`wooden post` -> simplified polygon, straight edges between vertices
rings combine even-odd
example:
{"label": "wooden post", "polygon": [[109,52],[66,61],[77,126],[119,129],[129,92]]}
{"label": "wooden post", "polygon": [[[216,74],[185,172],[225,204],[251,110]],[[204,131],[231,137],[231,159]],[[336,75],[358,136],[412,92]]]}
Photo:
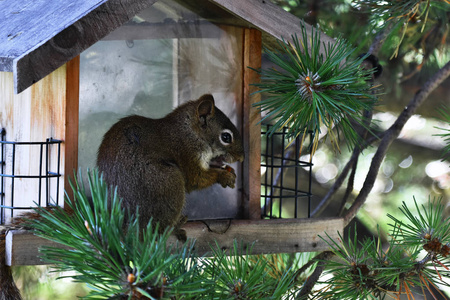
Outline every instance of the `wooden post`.
{"label": "wooden post", "polygon": [[252,84],[259,82],[259,74],[250,68],[258,69],[261,67],[262,45],[262,41],[261,32],[256,29],[250,29],[246,28],[244,32],[243,74],[243,129],[245,156],[243,171],[244,207],[245,219],[261,219],[261,206],[260,202],[261,188],[261,173],[260,169],[261,159],[261,127],[259,123],[261,119],[260,111],[252,106],[256,102],[260,101],[260,94],[252,94],[257,90]]}
{"label": "wooden post", "polygon": [[[65,65],[59,68],[20,94],[13,94],[13,73],[0,72],[0,126],[6,130],[6,137],[7,141],[24,142],[45,142],[47,138],[62,139],[60,165],[59,191],[55,190],[57,185],[52,182],[50,195],[53,200],[57,192],[59,199],[59,203],[63,203],[64,195],[64,190],[71,190],[67,179],[73,175],[73,170],[77,168],[78,144],[78,122],[79,58],[76,58]],[[20,146],[15,149],[15,167],[14,174],[19,175],[34,175],[39,174],[39,168],[40,150],[34,146]],[[35,179],[16,180],[14,192],[14,205],[23,207],[34,206],[34,201],[37,201],[39,180]],[[50,171],[56,172],[57,152],[54,148],[50,148]],[[6,174],[12,174],[12,162],[11,151],[8,149],[5,165]],[[11,187],[11,180],[5,180],[6,200],[10,199]],[[42,188],[41,196],[45,195],[45,188]]]}
{"label": "wooden post", "polygon": [[80,56],[77,56],[66,64],[66,103],[65,114],[66,118],[65,125],[65,138],[64,143],[65,149],[64,180],[64,188],[68,196],[72,199],[73,193],[70,187],[69,180],[77,169],[78,167],[78,139],[79,117],[79,80]]}

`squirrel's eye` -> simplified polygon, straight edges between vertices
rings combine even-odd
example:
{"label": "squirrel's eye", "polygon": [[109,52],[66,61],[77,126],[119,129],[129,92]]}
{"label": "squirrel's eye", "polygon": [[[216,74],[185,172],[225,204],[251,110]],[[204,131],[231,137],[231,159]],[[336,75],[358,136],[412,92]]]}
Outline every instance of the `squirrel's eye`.
{"label": "squirrel's eye", "polygon": [[220,135],[220,140],[222,144],[227,145],[231,144],[233,141],[233,135],[231,131],[227,129],[226,129],[222,131]]}

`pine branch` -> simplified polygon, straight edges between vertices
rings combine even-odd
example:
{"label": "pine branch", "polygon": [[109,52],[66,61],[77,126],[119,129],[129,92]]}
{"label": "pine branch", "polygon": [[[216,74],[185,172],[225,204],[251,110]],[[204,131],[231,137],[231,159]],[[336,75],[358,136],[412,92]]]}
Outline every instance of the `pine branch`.
{"label": "pine branch", "polygon": [[266,299],[279,300],[294,288],[294,276],[290,266],[280,270],[263,256],[255,257],[249,255],[251,249],[244,249],[235,241],[231,253],[218,247],[212,249],[213,258],[197,258],[193,250],[194,244],[168,245],[169,228],[162,233],[150,223],[143,229],[139,228],[138,212],[125,212],[116,194],[110,195],[110,190],[95,171],[89,177],[89,189],[92,196],[92,202],[88,197],[81,180],[77,180],[73,188],[76,201],[67,198],[67,203],[73,210],[74,215],[68,215],[62,208],[56,208],[51,211],[37,209],[43,219],[31,221],[31,225],[38,235],[69,247],[71,251],[52,247],[41,249],[42,257],[45,261],[55,264],[58,271],[76,271],[76,275],[70,275],[75,281],[84,282],[94,289],[83,299],[204,299]]}
{"label": "pine branch", "polygon": [[375,182],[379,169],[389,147],[396,138],[397,138],[405,124],[418,108],[426,99],[433,90],[438,86],[447,78],[450,76],[450,62],[447,62],[447,64],[434,74],[413,97],[408,105],[399,116],[393,125],[386,131],[372,160],[370,168],[363,186],[353,204],[344,217],[345,225],[349,224],[351,220],[355,217],[361,207],[365,202]]}
{"label": "pine branch", "polygon": [[377,56],[383,45],[387,37],[392,31],[393,27],[393,23],[389,22],[382,31],[377,34],[369,49],[368,53]]}
{"label": "pine branch", "polygon": [[351,157],[343,169],[331,188],[330,187],[327,193],[322,199],[313,211],[312,210],[311,216],[315,216],[319,214],[325,209],[336,192],[337,192],[344,182],[348,174],[352,168],[355,162],[358,158],[360,153],[358,152],[353,152]]}
{"label": "pine branch", "polygon": [[[367,138],[368,131],[372,118],[372,110],[365,110],[364,126],[360,127],[360,134],[363,138],[364,142],[354,148],[350,159],[333,185],[311,214],[311,216],[315,216],[324,210],[328,205],[333,196],[342,185],[349,171],[352,170],[346,192],[346,194],[342,200],[341,209],[339,209],[339,215],[341,214],[349,195],[353,189],[354,177],[356,173],[357,163],[359,156],[363,150],[371,144],[374,140],[375,135],[371,135]],[[380,32],[376,36],[370,47],[368,54],[376,57],[383,44],[386,37],[392,31],[392,26],[390,25]],[[375,68],[375,63],[369,64],[369,60],[363,60],[364,68],[368,69]],[[374,73],[372,73],[370,82],[373,84],[375,78]],[[373,89],[370,93],[374,93]]]}
{"label": "pine branch", "polygon": [[199,269],[193,254],[193,242],[175,248],[167,243],[171,229],[166,229],[162,234],[150,221],[146,228],[139,228],[139,212],[124,210],[116,193],[110,194],[110,190],[95,170],[89,174],[89,188],[92,200],[88,198],[84,187],[79,179],[72,187],[76,200],[66,199],[66,203],[73,209],[73,215],[69,215],[62,208],[56,208],[50,212],[42,209],[37,209],[43,220],[31,220],[31,225],[39,236],[67,246],[70,250],[52,247],[41,248],[42,258],[49,263],[55,264],[57,271],[76,271],[75,275],[70,276],[76,281],[85,282],[94,289],[84,299],[157,299],[175,296],[187,296],[204,291],[206,281],[198,278]]}
{"label": "pine branch", "polygon": [[275,300],[282,299],[294,285],[294,277],[290,269],[280,271],[275,274],[270,271],[277,270],[277,267],[273,266],[265,256],[250,256],[251,248],[245,250],[238,242],[234,241],[233,247],[228,253],[217,245],[213,249],[213,257],[209,260],[204,261],[205,266],[204,273],[210,277],[214,283],[213,289],[211,289],[209,294],[212,299],[240,299],[244,300],[257,299],[262,299]]}
{"label": "pine branch", "polygon": [[311,292],[314,286],[319,279],[327,263],[326,261],[332,258],[335,254],[331,251],[325,251],[317,255],[306,264],[296,271],[295,276],[296,281],[298,281],[300,274],[304,273],[310,266],[317,262],[318,264],[311,275],[307,279],[303,285],[299,293],[297,294],[296,299],[305,299]]}
{"label": "pine branch", "polygon": [[338,210],[338,216],[342,215],[345,209],[345,206],[350,196],[354,189],[354,181],[356,174],[357,166],[358,162],[358,158],[356,158],[356,159],[351,167],[352,169],[352,171],[350,175],[345,193],[342,200],[341,201],[341,205]]}
{"label": "pine branch", "polygon": [[372,106],[376,101],[376,96],[372,95],[373,88],[365,81],[370,77],[374,70],[365,70],[360,66],[366,57],[361,57],[351,60],[354,49],[343,39],[338,39],[334,45],[325,45],[326,55],[320,54],[321,43],[318,30],[313,30],[310,38],[303,27],[302,37],[292,36],[292,43],[283,41],[280,44],[281,52],[266,51],[269,58],[279,69],[255,70],[261,74],[261,83],[255,84],[260,90],[258,92],[266,93],[270,96],[255,105],[268,113],[263,119],[275,122],[268,134],[281,130],[284,127],[289,127],[288,132],[289,138],[293,139],[301,135],[303,139],[308,132],[313,132],[313,146],[311,152],[312,156],[318,145],[322,125],[326,127],[329,138],[335,149],[339,150],[338,142],[343,135],[348,146],[352,147],[360,143],[360,137],[357,133],[354,124],[365,128],[363,111],[370,111]]}
{"label": "pine branch", "polygon": [[[323,282],[326,287],[314,293],[314,297],[338,299],[354,299],[358,297],[369,299],[405,294],[409,297],[413,294],[410,287],[414,286],[431,291],[431,287],[438,283],[449,286],[443,279],[449,276],[450,234],[450,218],[444,218],[444,207],[440,200],[428,201],[428,205],[423,205],[421,209],[414,198],[414,204],[419,216],[412,213],[409,207],[404,202],[400,209],[407,220],[402,221],[388,214],[393,221],[388,250],[383,250],[380,239],[374,239],[367,238],[361,241],[357,238],[356,231],[348,234],[348,239],[345,243],[342,236],[337,240],[325,239],[337,259],[328,262],[326,272],[333,277]],[[423,258],[419,258],[424,250],[426,253]]]}

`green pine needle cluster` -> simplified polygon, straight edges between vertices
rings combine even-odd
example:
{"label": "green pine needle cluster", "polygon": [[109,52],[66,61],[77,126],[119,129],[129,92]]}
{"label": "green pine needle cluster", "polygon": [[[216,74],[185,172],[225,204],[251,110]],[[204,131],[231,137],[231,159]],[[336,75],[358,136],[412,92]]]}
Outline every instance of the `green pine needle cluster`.
{"label": "green pine needle cluster", "polygon": [[439,109],[439,111],[442,117],[444,122],[448,125],[449,125],[449,128],[445,128],[437,127],[436,128],[441,130],[445,132],[444,133],[435,135],[442,137],[445,143],[444,150],[443,148],[442,160],[446,160],[450,161],[450,112],[450,108],[444,105],[443,107]]}
{"label": "green pine needle cluster", "polygon": [[228,254],[221,250],[218,245],[212,252],[213,256],[211,260],[204,260],[207,266],[206,270],[210,278],[215,278],[215,287],[212,291],[211,295],[211,299],[274,299],[272,300],[282,299],[294,293],[295,281],[294,271],[290,268],[280,268],[271,260],[264,256],[250,256],[251,249],[245,250],[235,242],[233,249]]}
{"label": "green pine needle cluster", "polygon": [[[292,139],[300,135],[304,138],[308,132],[312,132],[314,137],[312,153],[314,153],[319,141],[319,136],[324,126],[332,143],[339,149],[338,142],[342,133],[349,147],[355,147],[360,141],[355,124],[363,127],[363,112],[371,109],[376,100],[372,87],[366,81],[371,78],[372,70],[365,70],[360,66],[366,57],[352,58],[354,50],[345,40],[338,39],[334,45],[321,43],[319,31],[313,29],[309,38],[304,27],[300,38],[292,35],[292,42],[280,42],[280,51],[264,50],[269,60],[276,65],[276,68],[257,70],[261,75],[261,83],[255,84],[259,89],[259,93],[264,93],[267,97],[254,105],[267,113],[262,121],[271,120],[274,124],[269,134],[288,126],[288,135]],[[324,50],[324,55],[320,51],[322,46]]]}
{"label": "green pine needle cluster", "polygon": [[359,0],[356,5],[361,11],[366,11],[370,12],[372,20],[372,25],[375,30],[383,29],[387,26],[392,26],[391,36],[396,37],[389,40],[394,43],[394,47],[392,57],[397,57],[401,51],[400,47],[404,40],[408,44],[420,44],[423,51],[422,55],[427,56],[430,49],[440,48],[445,44],[448,28],[448,12],[450,4],[449,0],[426,0],[422,1],[414,0],[397,1],[393,0],[382,1],[374,0]]}
{"label": "green pine needle cluster", "polygon": [[360,0],[358,2],[361,7],[365,6],[370,9],[370,11],[378,17],[384,17],[384,19],[389,20],[389,19],[402,21],[406,23],[413,21],[415,22],[420,19],[423,22],[420,22],[422,26],[425,26],[428,17],[431,4],[434,3],[445,2],[440,0],[436,1],[427,0],[423,1],[411,0],[401,1],[389,0],[385,1],[369,0]]}
{"label": "green pine needle cluster", "polygon": [[[450,218],[443,220],[442,216],[444,215],[444,207],[441,205],[433,205],[429,200],[428,207],[423,206],[419,207],[415,199],[413,200],[418,213],[417,215],[413,214],[404,202],[400,210],[407,218],[409,222],[407,223],[401,221],[389,214],[388,217],[395,221],[394,228],[401,228],[402,232],[398,239],[401,243],[412,247],[416,246],[418,247],[422,246],[425,250],[430,247],[430,243],[436,239],[443,244],[450,242]],[[448,249],[444,252],[450,254],[450,248],[446,247]]]}
{"label": "green pine needle cluster", "polygon": [[422,291],[428,290],[433,294],[432,287],[438,282],[443,285],[450,286],[442,279],[450,276],[450,218],[443,218],[444,207],[439,200],[431,201],[420,209],[414,198],[414,203],[419,215],[414,215],[404,202],[400,209],[409,222],[403,222],[392,216],[388,215],[395,222],[392,226],[391,238],[387,250],[382,250],[380,239],[366,239],[361,242],[357,239],[356,233],[350,234],[347,243],[340,235],[340,241],[327,241],[335,254],[339,259],[329,263],[327,272],[334,276],[322,283],[326,286],[320,293],[322,298],[332,297],[332,299],[355,299],[355,294],[365,299],[383,299],[386,295],[396,298],[402,293],[412,297],[412,287],[422,287]]}
{"label": "green pine needle cluster", "polygon": [[[66,203],[75,212],[70,215],[60,208],[50,210],[37,209],[43,220],[31,221],[30,226],[35,229],[37,235],[62,245],[64,247],[45,247],[40,249],[42,259],[48,263],[54,264],[56,272],[75,271],[75,275],[67,275],[76,281],[86,283],[91,289],[90,293],[82,299],[253,299],[279,299],[293,292],[295,274],[292,268],[295,262],[287,265],[259,256],[248,255],[252,249],[245,250],[236,243],[230,251],[223,250],[217,246],[211,249],[212,257],[198,257],[194,250],[194,242],[190,241],[182,245],[169,238],[171,230],[167,229],[162,233],[149,222],[146,228],[139,228],[139,212],[128,212],[121,208],[121,201],[116,194],[109,194],[110,190],[97,172],[93,172],[88,174],[89,190],[85,190],[80,177],[72,187],[74,194],[74,200],[66,199]],[[87,197],[89,191],[92,199]]]}
{"label": "green pine needle cluster", "polygon": [[92,200],[88,199],[84,186],[79,184],[80,180],[72,187],[75,200],[67,199],[67,204],[75,212],[72,216],[58,208],[51,211],[38,210],[44,220],[34,221],[31,226],[36,230],[36,234],[65,246],[64,248],[48,247],[41,249],[42,258],[47,262],[54,264],[57,271],[76,271],[76,275],[70,276],[76,281],[87,283],[93,289],[85,299],[159,299],[161,294],[166,297],[197,294],[204,290],[203,283],[198,277],[198,269],[193,258],[193,243],[188,243],[174,250],[167,242],[171,230],[166,230],[160,235],[149,221],[147,228],[139,229],[139,212],[125,212],[121,207],[121,201],[116,194],[108,195],[109,189],[95,170],[88,178]]}

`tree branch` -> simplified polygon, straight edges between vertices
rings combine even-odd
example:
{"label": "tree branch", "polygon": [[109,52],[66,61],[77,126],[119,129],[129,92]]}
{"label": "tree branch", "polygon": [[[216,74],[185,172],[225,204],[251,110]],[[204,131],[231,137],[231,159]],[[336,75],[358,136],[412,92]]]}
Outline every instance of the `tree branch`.
{"label": "tree branch", "polygon": [[353,192],[354,188],[354,181],[356,174],[357,167],[358,161],[358,157],[360,156],[357,156],[357,158],[352,166],[352,171],[350,175],[345,193],[342,200],[341,201],[341,205],[338,210],[339,216],[342,215],[345,209],[345,206],[350,195]]}
{"label": "tree branch", "polygon": [[399,135],[405,124],[418,108],[435,88],[441,84],[446,78],[450,76],[450,62],[447,62],[447,64],[431,77],[424,85],[421,90],[418,91],[408,105],[399,116],[395,123],[386,131],[372,160],[370,168],[363,186],[359,194],[350,208],[344,217],[344,226],[348,225],[350,222],[356,215],[361,207],[365,202],[369,194],[372,189],[382,162],[388,149],[391,144]]}
{"label": "tree branch", "polygon": [[322,212],[326,207],[328,203],[328,201],[337,191],[340,188],[344,181],[347,176],[348,172],[352,169],[354,162],[358,159],[359,153],[353,152],[351,157],[347,163],[339,176],[336,180],[333,185],[328,191],[326,195],[324,196],[320,202],[312,212],[311,217],[315,216]]}
{"label": "tree branch", "polygon": [[[358,147],[353,150],[352,155],[350,159],[333,185],[328,192],[314,210],[311,214],[311,217],[315,216],[319,214],[326,208],[329,203],[328,202],[342,185],[350,170],[353,170],[352,175],[353,177],[356,172],[357,161],[359,156],[363,149],[364,149],[374,141],[373,136],[370,136],[366,143]],[[378,33],[369,49],[368,53],[376,56],[381,48],[385,39],[392,29],[392,23],[389,23],[384,30]],[[347,188],[346,194],[344,197],[343,202],[341,206],[345,206],[346,200],[348,196],[350,190],[353,190],[353,180],[351,179]],[[366,112],[365,119],[366,117],[365,124],[369,128],[372,118],[372,112]],[[362,131],[360,134],[364,140],[367,136],[368,130],[362,127]],[[372,65],[366,65],[365,67],[370,69],[376,66]],[[373,82],[375,78],[373,76],[371,80]],[[370,62],[366,61],[364,62],[367,64]]]}
{"label": "tree branch", "polygon": [[376,56],[377,56],[386,38],[391,32],[393,28],[394,23],[391,20],[385,27],[381,32],[377,34],[370,47],[368,53],[372,54]]}
{"label": "tree branch", "polygon": [[312,289],[320,277],[327,263],[327,260],[330,260],[335,254],[331,251],[324,251],[317,255],[295,273],[295,280],[298,281],[300,275],[307,270],[310,266],[316,262],[318,262],[318,264],[313,272],[307,279],[303,285],[300,291],[297,295],[295,299],[304,299],[311,293]]}

